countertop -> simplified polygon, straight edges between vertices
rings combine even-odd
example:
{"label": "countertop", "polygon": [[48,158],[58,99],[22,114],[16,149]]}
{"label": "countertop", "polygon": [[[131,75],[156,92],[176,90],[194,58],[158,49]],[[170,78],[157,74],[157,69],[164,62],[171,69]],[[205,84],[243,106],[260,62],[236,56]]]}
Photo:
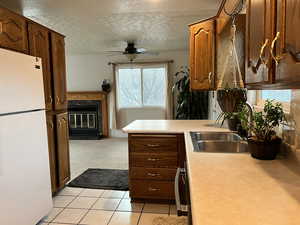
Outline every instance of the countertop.
{"label": "countertop", "polygon": [[263,161],[254,159],[247,153],[223,153],[201,153],[193,152],[193,147],[189,133],[185,131],[185,137],[187,156],[187,161],[190,189],[193,225],[300,225],[300,163],[299,158],[294,155],[297,153],[291,153],[289,157],[271,161]]}
{"label": "countertop", "polygon": [[214,125],[214,121],[204,120],[192,120],[188,121],[180,120],[136,120],[122,130],[127,133],[184,133],[186,149],[188,172],[189,178],[193,225],[300,225],[300,160],[299,153],[293,151],[288,157],[270,161],[263,161],[254,159],[247,153],[201,153],[193,152],[193,148],[190,136],[188,131],[229,131],[225,128],[220,128]]}
{"label": "countertop", "polygon": [[122,129],[124,133],[183,133],[186,131],[223,131],[225,132],[229,130],[225,128],[221,128],[217,125],[216,125],[214,121],[210,120],[135,120],[135,121],[131,123],[127,126]]}

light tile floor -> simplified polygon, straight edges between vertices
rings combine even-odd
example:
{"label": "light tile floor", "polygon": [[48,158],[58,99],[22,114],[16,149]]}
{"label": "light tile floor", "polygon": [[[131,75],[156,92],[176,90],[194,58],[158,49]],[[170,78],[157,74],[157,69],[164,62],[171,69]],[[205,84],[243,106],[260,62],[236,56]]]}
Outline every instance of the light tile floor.
{"label": "light tile floor", "polygon": [[68,224],[75,225],[153,225],[153,219],[157,217],[166,217],[173,218],[177,217],[175,206],[171,204],[160,204],[138,203],[131,203],[128,193],[129,192],[104,190],[98,190],[66,187],[53,198],[54,207],[49,215],[43,219],[40,225],[64,225]]}

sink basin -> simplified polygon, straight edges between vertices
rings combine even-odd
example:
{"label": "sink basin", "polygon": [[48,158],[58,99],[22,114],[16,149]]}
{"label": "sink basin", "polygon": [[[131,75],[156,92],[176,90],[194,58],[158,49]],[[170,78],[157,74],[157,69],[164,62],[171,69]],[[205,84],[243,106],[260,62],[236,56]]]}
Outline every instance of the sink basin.
{"label": "sink basin", "polygon": [[201,141],[210,140],[214,140],[231,141],[241,141],[242,139],[239,135],[231,132],[190,132],[192,139],[195,139]]}
{"label": "sink basin", "polygon": [[247,147],[247,142],[245,141],[198,141],[196,147],[194,144],[194,152],[210,152],[229,153],[239,153],[248,152]]}
{"label": "sink basin", "polygon": [[194,152],[208,152],[229,153],[240,153],[247,152],[247,142],[242,139],[238,134],[227,132],[190,132],[190,136],[191,135],[194,148]]}

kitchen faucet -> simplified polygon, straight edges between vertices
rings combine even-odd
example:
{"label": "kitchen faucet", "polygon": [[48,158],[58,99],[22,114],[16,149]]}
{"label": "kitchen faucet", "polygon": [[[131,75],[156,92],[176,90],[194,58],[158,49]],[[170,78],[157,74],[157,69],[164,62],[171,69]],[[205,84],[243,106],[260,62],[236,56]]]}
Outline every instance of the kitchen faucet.
{"label": "kitchen faucet", "polygon": [[[249,126],[252,126],[253,124],[253,109],[252,105],[248,102],[245,102],[245,104],[249,111]],[[248,135],[248,137],[251,136],[251,132],[249,128]]]}

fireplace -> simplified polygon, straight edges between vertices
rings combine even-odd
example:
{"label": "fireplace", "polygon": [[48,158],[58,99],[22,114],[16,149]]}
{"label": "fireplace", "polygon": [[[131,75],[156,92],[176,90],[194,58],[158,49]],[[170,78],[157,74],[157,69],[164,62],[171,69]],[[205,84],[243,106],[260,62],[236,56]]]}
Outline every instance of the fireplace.
{"label": "fireplace", "polygon": [[68,92],[67,95],[68,101],[69,123],[69,127],[70,139],[87,139],[85,140],[99,139],[103,136],[104,137],[108,137],[109,135],[108,120],[107,93],[99,91],[80,91],[78,92]]}
{"label": "fireplace", "polygon": [[72,100],[68,101],[69,123],[69,133],[70,139],[77,139],[81,140],[86,139],[86,140],[93,139],[99,139],[103,136],[102,126],[102,122],[101,101],[93,100]]}

